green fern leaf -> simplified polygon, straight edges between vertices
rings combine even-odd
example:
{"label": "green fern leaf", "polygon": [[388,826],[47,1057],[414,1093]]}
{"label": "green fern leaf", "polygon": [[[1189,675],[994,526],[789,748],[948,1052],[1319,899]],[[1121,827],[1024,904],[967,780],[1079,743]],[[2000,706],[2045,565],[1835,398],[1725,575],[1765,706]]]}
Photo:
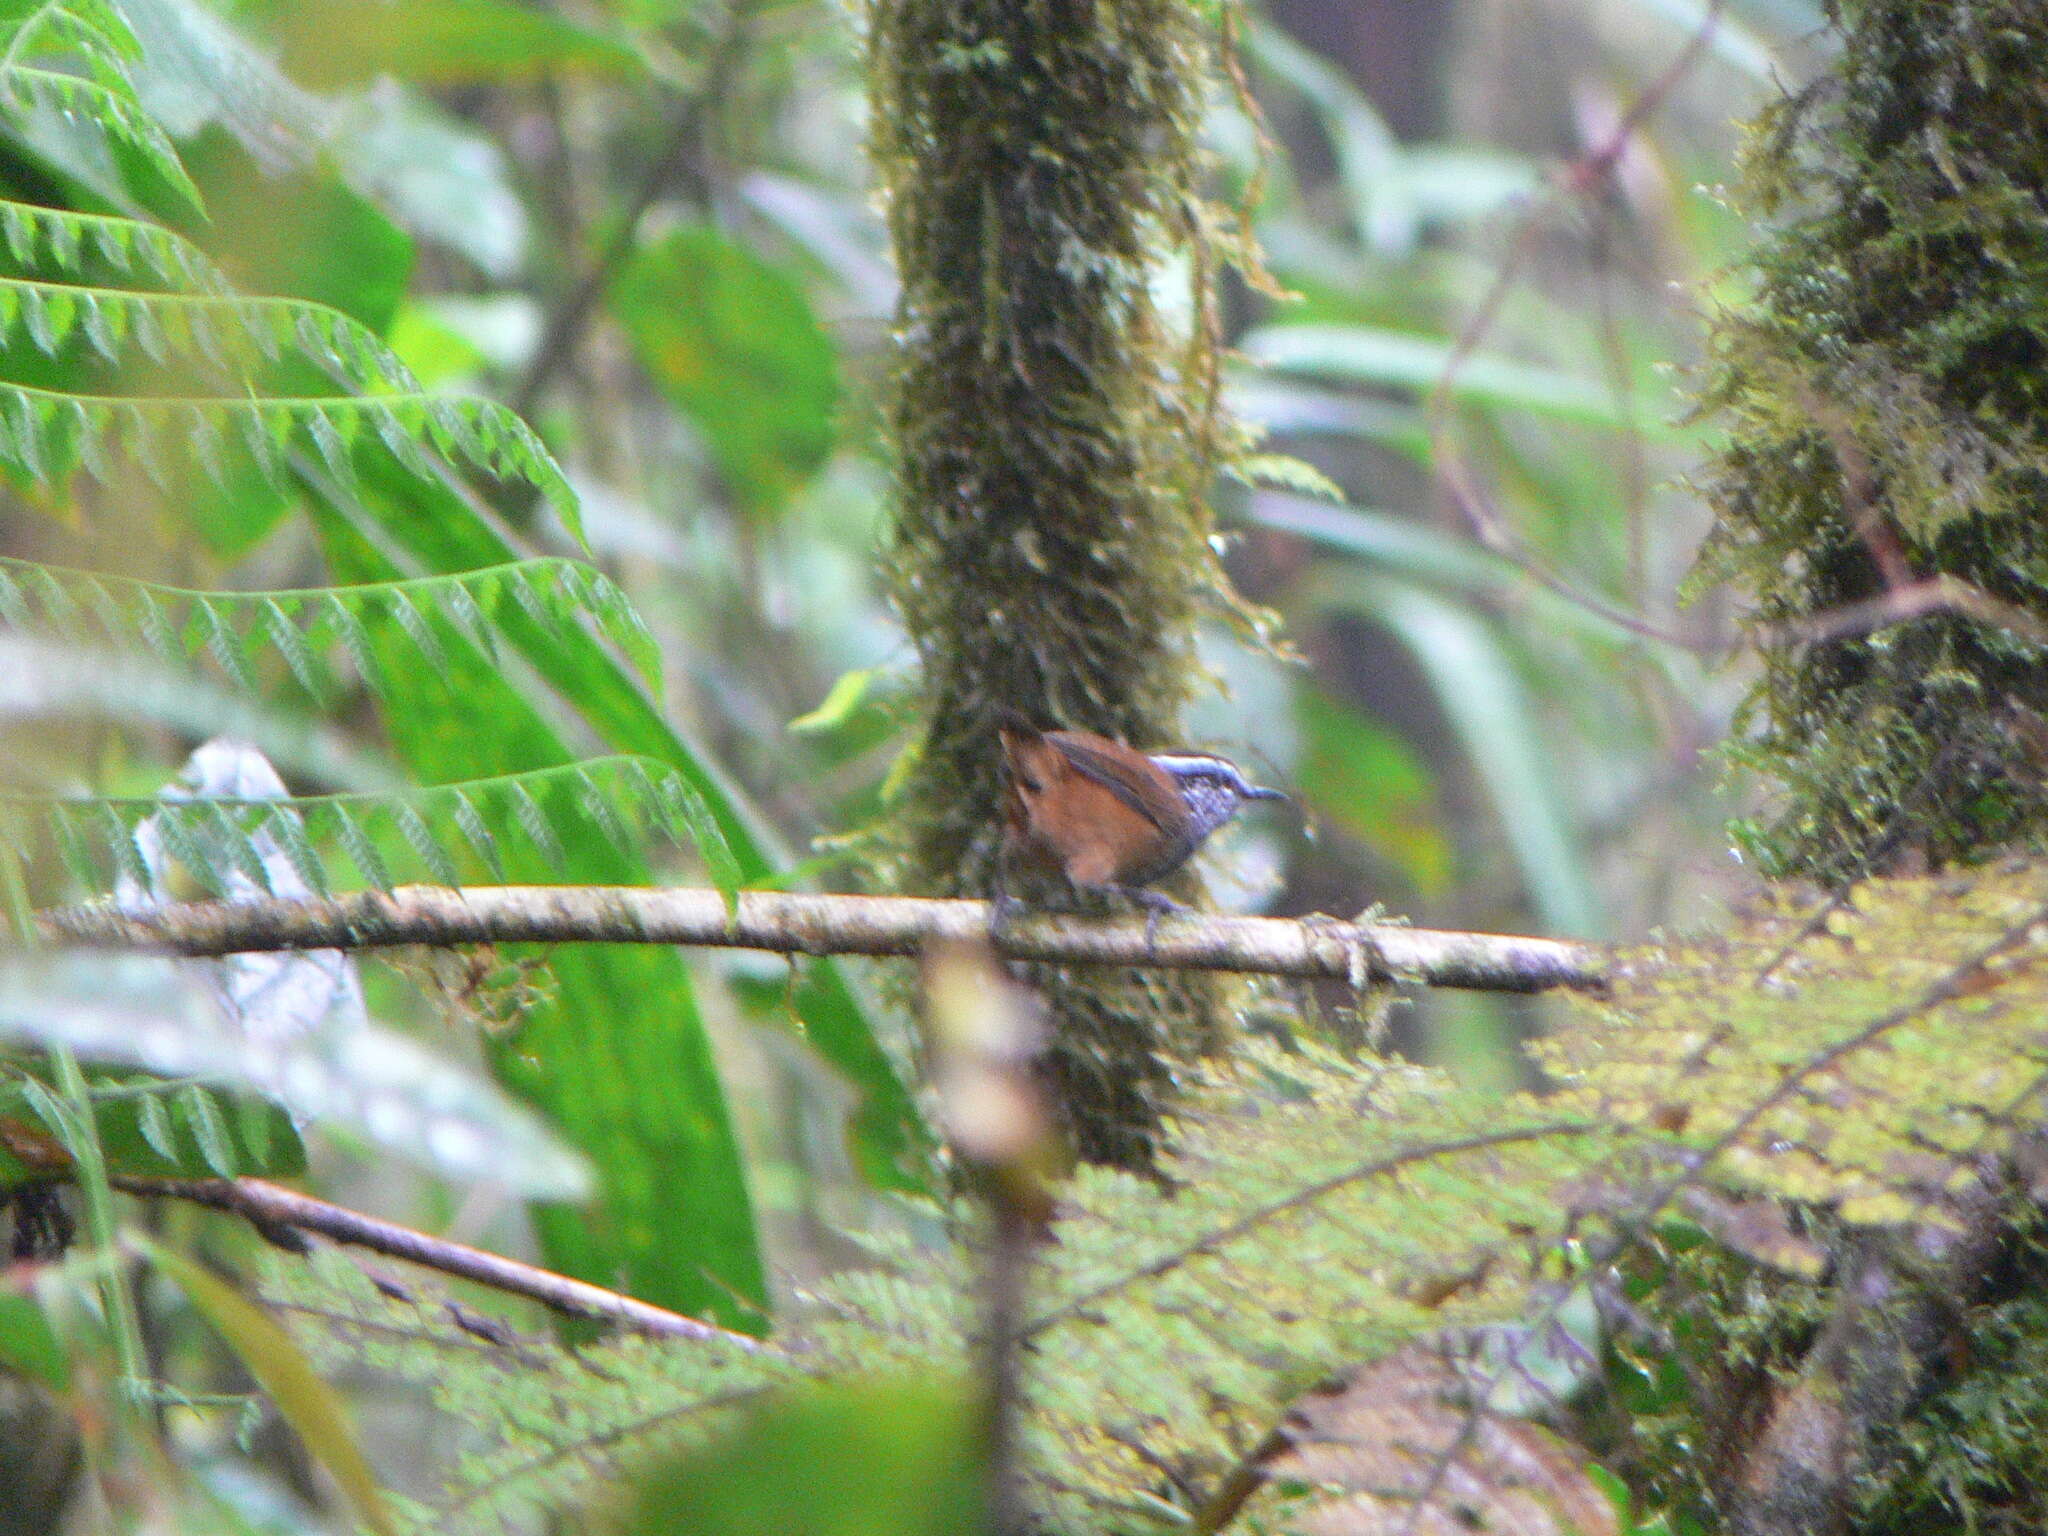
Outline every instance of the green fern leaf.
{"label": "green fern leaf", "polygon": [[[202,207],[201,197],[164,130],[133,100],[132,87],[113,85],[22,63],[0,63],[0,112],[19,120],[45,112],[64,122],[87,123],[140,155],[162,179],[194,209]],[[0,35],[0,60],[14,53],[14,40]]]}
{"label": "green fern leaf", "polygon": [[224,868],[216,861],[213,840],[200,836],[192,818],[183,815],[159,817],[155,823],[166,854],[206,891],[216,894],[225,893],[227,886]]}
{"label": "green fern leaf", "polygon": [[452,813],[455,824],[463,834],[469,845],[488,869],[494,881],[501,883],[505,880],[505,868],[496,838],[468,792],[457,788],[452,797]]}
{"label": "green fern leaf", "polygon": [[374,889],[387,892],[397,885],[372,840],[359,821],[357,809],[346,804],[336,804],[330,822],[336,840],[355,867],[361,879]]}
{"label": "green fern leaf", "polygon": [[445,679],[450,673],[449,657],[434,626],[416,603],[412,591],[402,585],[391,588],[386,609],[418,653],[440,677]]}
{"label": "green fern leaf", "polygon": [[726,898],[728,910],[736,910],[736,895],[745,877],[719,823],[695,785],[679,775],[667,774],[655,786],[672,835],[676,840],[693,843],[705,858],[709,879]]}
{"label": "green fern leaf", "polygon": [[118,363],[130,328],[124,310],[104,304],[97,296],[88,294],[81,305],[81,329],[93,349],[105,362]]}
{"label": "green fern leaf", "polygon": [[[258,656],[275,653],[299,688],[316,703],[332,691],[331,670],[319,653],[338,647],[371,691],[383,696],[385,676],[376,666],[364,620],[388,614],[434,672],[447,673],[444,627],[493,657],[507,621],[515,616],[542,623],[564,648],[584,646],[583,624],[659,677],[652,639],[625,597],[606,576],[572,562],[546,558],[447,576],[347,587],[227,593],[176,588],[0,558],[0,621],[20,630],[117,645],[140,643],[161,659],[208,659],[236,689],[252,690]],[[92,631],[81,621],[88,595],[100,625]]]}
{"label": "green fern leaf", "polygon": [[1566,1025],[1534,1046],[1538,1062],[1565,1087],[1564,1098],[1706,1165],[1705,1174],[1736,1189],[1831,1205],[1849,1222],[1939,1221],[1948,1195],[2042,1116],[2041,1094],[2048,1081],[2048,1041],[2037,1028],[2048,999],[2048,866],[2029,866],[1935,878],[1867,881],[1837,900],[1813,902],[1782,892],[1765,897],[1724,936],[1640,950],[1619,963],[1608,998],[1575,1001]]}
{"label": "green fern leaf", "polygon": [[35,402],[24,396],[5,401],[11,427],[5,446],[6,451],[30,479],[41,482],[49,475],[48,453],[41,416]]}
{"label": "green fern leaf", "polygon": [[375,693],[384,694],[388,680],[366,630],[352,607],[337,588],[324,593],[323,616],[333,627],[335,635],[349,657],[358,679]]}
{"label": "green fern leaf", "polygon": [[147,1145],[167,1162],[176,1162],[179,1157],[174,1128],[161,1098],[154,1094],[147,1094],[138,1099],[136,1106],[139,1131]]}
{"label": "green fern leaf", "polygon": [[596,828],[613,850],[623,855],[631,853],[635,846],[635,840],[601,785],[587,777],[579,775],[576,802],[586,820]]}
{"label": "green fern leaf", "polygon": [[561,841],[555,834],[547,813],[522,779],[515,778],[505,782],[505,791],[517,822],[527,839],[551,869],[559,870],[565,860]]}
{"label": "green fern leaf", "polygon": [[200,627],[206,655],[225,677],[236,692],[246,694],[255,692],[254,680],[238,633],[231,623],[228,606],[210,601],[201,601],[194,606],[194,617]]}
{"label": "green fern leaf", "polygon": [[324,864],[318,855],[308,834],[304,817],[299,808],[288,803],[273,801],[257,830],[269,836],[282,852],[299,880],[317,895],[325,896],[331,891]]}
{"label": "green fern leaf", "polygon": [[[194,292],[146,291],[27,277],[0,277],[0,337],[19,330],[38,351],[53,356],[79,330],[94,349],[117,364],[130,342],[155,365],[197,377],[210,371],[233,389],[169,400],[54,394],[8,385],[15,417],[67,401],[74,456],[96,474],[120,444],[148,470],[156,466],[145,437],[184,423],[143,420],[181,409],[203,419],[216,438],[230,425],[252,463],[272,485],[281,485],[282,463],[293,446],[307,448],[341,488],[355,485],[357,443],[367,435],[415,476],[433,474],[428,448],[495,477],[532,484],[576,537],[581,537],[575,498],[555,463],[521,420],[496,402],[431,397],[382,341],[347,315],[302,301],[234,296],[185,244],[145,226],[103,218],[87,226],[56,210],[2,203],[9,243],[26,261],[40,256],[75,267],[86,231],[150,280],[181,282]],[[291,354],[329,375],[341,393],[326,398],[277,396],[266,387],[259,370]],[[37,442],[25,442],[12,456],[41,477],[51,472]],[[204,466],[216,483],[226,478],[211,455]]]}
{"label": "green fern leaf", "polygon": [[205,1089],[197,1085],[189,1085],[177,1093],[174,1099],[180,1118],[193,1137],[211,1171],[220,1178],[235,1178],[242,1171],[233,1150],[230,1129],[212,1097]]}
{"label": "green fern leaf", "polygon": [[202,830],[208,847],[220,850],[227,863],[257,890],[274,892],[269,872],[254,840],[220,801],[197,799],[191,802],[195,821]]}
{"label": "green fern leaf", "polygon": [[136,153],[196,212],[202,201],[163,128],[141,107],[127,66],[142,55],[139,42],[120,10],[105,0],[45,0],[29,11],[0,19],[0,112],[16,119],[33,145],[37,116],[49,114],[73,131],[93,132]]}
{"label": "green fern leaf", "polygon": [[682,818],[675,805],[692,791],[673,770],[645,759],[615,756],[530,772],[398,792],[251,800],[150,798],[78,800],[19,797],[0,798],[0,841],[31,867],[55,854],[89,894],[107,894],[123,879],[151,887],[135,830],[147,820],[166,853],[210,892],[226,893],[235,873],[260,890],[271,886],[265,857],[274,844],[309,888],[322,892],[365,884],[387,890],[407,879],[455,886],[465,883],[465,867],[503,881],[505,839],[513,832],[553,867],[594,837],[623,850],[639,850],[658,837],[694,845],[708,868],[731,873],[732,856],[710,817]]}
{"label": "green fern leaf", "polygon": [[[1420,1069],[1255,1047],[1194,1086],[1159,1181],[1087,1167],[1061,1188],[1053,1229],[1034,1257],[1023,1361],[1022,1463],[1035,1523],[1057,1530],[1169,1530],[1193,1520],[1193,1507],[1277,1423],[1300,1392],[1343,1362],[1383,1357],[1448,1328],[1522,1317],[1536,1287],[1554,1281],[1571,1205],[1560,1192],[1611,1161],[1618,1146],[1601,1127],[1563,1118],[1536,1101],[1471,1095]],[[439,1404],[483,1436],[443,1497],[421,1513],[423,1531],[493,1530],[575,1508],[616,1465],[701,1442],[736,1404],[791,1378],[840,1379],[894,1369],[970,1370],[978,1321],[975,1224],[963,1213],[912,1208],[901,1228],[865,1235],[866,1263],[805,1290],[769,1352],[694,1345],[682,1353],[632,1344],[600,1347],[603,1370],[563,1406],[551,1372],[530,1372],[481,1392],[441,1335],[400,1313],[339,1267],[279,1271],[279,1282],[324,1312],[360,1322],[311,1345],[375,1360],[432,1386]]]}
{"label": "green fern leaf", "polygon": [[326,678],[303,631],[275,596],[261,599],[258,609],[264,634],[286,663],[295,682],[317,704],[328,691]]}
{"label": "green fern leaf", "polygon": [[353,457],[350,451],[349,434],[345,434],[340,424],[343,420],[353,423],[354,416],[315,410],[303,418],[306,432],[328,472],[345,491],[352,493],[357,490],[357,477]]}
{"label": "green fern leaf", "polygon": [[462,883],[459,871],[415,805],[401,803],[393,807],[392,817],[397,829],[407,845],[426,868],[435,882],[450,888],[459,887]]}

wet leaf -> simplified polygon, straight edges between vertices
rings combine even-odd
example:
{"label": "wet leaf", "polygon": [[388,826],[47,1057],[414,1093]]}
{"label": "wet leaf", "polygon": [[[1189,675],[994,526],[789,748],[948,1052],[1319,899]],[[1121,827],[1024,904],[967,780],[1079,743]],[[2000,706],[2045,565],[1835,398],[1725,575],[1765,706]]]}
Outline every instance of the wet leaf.
{"label": "wet leaf", "polygon": [[1352,1374],[1336,1387],[1298,1400],[1284,1427],[1285,1446],[1263,1463],[1269,1479],[1317,1486],[1285,1524],[1303,1536],[1520,1536],[1620,1536],[1611,1502],[1589,1477],[1585,1459],[1556,1434],[1527,1420],[1485,1410],[1473,1400],[1485,1391],[1488,1373],[1469,1369],[1443,1348],[1414,1344]]}

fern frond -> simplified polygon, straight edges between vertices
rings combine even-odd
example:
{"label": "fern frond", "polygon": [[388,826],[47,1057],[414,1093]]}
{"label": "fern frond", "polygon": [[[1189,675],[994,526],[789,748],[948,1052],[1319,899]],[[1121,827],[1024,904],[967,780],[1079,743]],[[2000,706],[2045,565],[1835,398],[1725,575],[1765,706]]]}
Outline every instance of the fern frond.
{"label": "fern frond", "polygon": [[[443,1061],[406,1036],[350,1018],[301,1018],[293,1028],[244,1029],[190,964],[154,958],[68,956],[0,959],[0,1038],[42,1048],[64,1046],[86,1060],[142,1070],[173,1081],[153,1085],[122,1077],[95,1117],[118,1137],[107,1147],[123,1172],[198,1177],[289,1171],[303,1157],[291,1124],[270,1106],[281,1105],[301,1120],[336,1126],[460,1180],[486,1179],[541,1199],[577,1199],[589,1192],[588,1167],[533,1113],[472,1070]],[[7,1087],[18,1087],[42,1124],[54,1121],[37,1103],[35,1076],[23,1073],[0,1085],[0,1118],[10,1111]]]}
{"label": "fern frond", "polygon": [[340,688],[339,662],[381,698],[387,681],[372,659],[365,626],[388,619],[430,665],[446,640],[464,639],[490,654],[493,635],[515,620],[537,627],[563,645],[573,644],[589,627],[628,658],[650,686],[659,685],[659,650],[628,598],[606,575],[571,560],[540,557],[457,574],[348,586],[239,592],[186,589],[0,557],[0,626],[90,645],[143,649],[165,663],[206,662],[244,687],[271,662],[279,662],[298,690],[318,702]]}
{"label": "fern frond", "polygon": [[[494,400],[432,395],[374,332],[336,309],[302,300],[233,294],[213,265],[187,243],[138,221],[80,216],[24,204],[0,202],[0,232],[23,274],[0,276],[0,356],[10,342],[54,359],[86,346],[119,375],[141,357],[176,376],[209,381],[205,388],[174,395],[95,394],[87,386],[54,390],[11,381],[0,385],[0,458],[45,481],[80,468],[101,479],[117,459],[138,464],[161,480],[164,465],[194,460],[220,486],[244,465],[281,491],[294,453],[316,460],[345,489],[357,485],[356,452],[381,452],[417,475],[432,476],[434,457],[536,488],[572,533],[580,530],[574,495],[546,449],[518,415]],[[284,393],[276,386],[279,365],[304,364],[334,383],[334,395]],[[87,268],[96,257],[112,270],[168,285],[154,290],[119,286]]]}
{"label": "fern frond", "polygon": [[[1545,1104],[1465,1093],[1424,1070],[1255,1048],[1200,1083],[1175,1125],[1162,1185],[1115,1170],[1085,1167],[1063,1191],[1051,1234],[1035,1260],[1025,1341],[1028,1465],[1035,1512],[1051,1530],[1155,1529],[1188,1517],[1160,1468],[1200,1489],[1234,1466],[1300,1392],[1342,1362],[1374,1358],[1446,1327],[1519,1317],[1534,1285],[1558,1278],[1554,1255],[1573,1203],[1560,1193],[1615,1150],[1601,1128],[1557,1117]],[[443,1407],[486,1430],[485,1448],[466,1463],[428,1529],[503,1529],[537,1508],[558,1508],[622,1456],[661,1450],[705,1431],[735,1394],[788,1380],[793,1369],[826,1377],[886,1372],[897,1365],[968,1371],[978,1314],[971,1221],[938,1247],[901,1237],[867,1242],[874,1264],[811,1288],[779,1329],[789,1354],[736,1358],[632,1343],[605,1352],[605,1383],[587,1392],[555,1372],[495,1378],[487,1394],[465,1373],[407,1347],[387,1348],[383,1362],[433,1384]]]}
{"label": "fern frond", "polygon": [[1868,881],[1825,906],[1774,892],[1723,937],[1641,951],[1620,966],[1609,998],[1575,1001],[1568,1024],[1533,1048],[1540,1064],[1566,1087],[1561,1101],[1692,1157],[1711,1156],[1704,1175],[1743,1190],[1836,1206],[1844,1219],[1858,1224],[1941,1219],[1948,1194],[1976,1181],[1981,1158],[2002,1153],[2020,1131],[2040,1122],[2048,1066],[2048,867],[2028,866],[1933,878]]}
{"label": "fern frond", "polygon": [[142,157],[154,171],[198,208],[202,202],[168,135],[138,101],[128,66],[141,49],[126,20],[109,0],[47,0],[12,21],[0,20],[0,113],[19,119],[44,111],[70,121],[92,123],[110,138]]}
{"label": "fern frond", "polygon": [[88,213],[0,199],[0,241],[14,261],[24,269],[82,276],[96,262],[110,274],[191,294],[227,294],[232,288],[223,271],[194,243],[160,226],[121,216]]}
{"label": "fern frond", "polygon": [[20,338],[53,359],[74,335],[82,336],[106,361],[120,363],[131,341],[159,363],[174,358],[209,364],[227,376],[244,377],[257,367],[295,355],[321,369],[347,394],[425,394],[414,374],[367,328],[341,312],[303,301],[212,293],[161,292],[16,277],[0,277],[0,346]]}
{"label": "fern frond", "polygon": [[122,874],[137,875],[136,828],[146,819],[188,878],[214,896],[230,896],[238,887],[270,890],[265,852],[281,850],[299,879],[319,894],[364,885],[386,889],[409,880],[457,885],[467,876],[502,878],[509,863],[560,874],[568,849],[599,839],[633,853],[655,838],[693,847],[724,889],[738,882],[731,853],[699,793],[678,772],[652,759],[616,755],[545,769],[385,794],[354,794],[257,800],[0,797],[0,839],[28,864],[59,858],[79,890],[92,894],[110,894]]}
{"label": "fern frond", "polygon": [[[110,362],[124,362],[123,350],[131,341],[158,363],[208,364],[240,379],[257,366],[297,358],[329,377],[343,394],[426,395],[417,377],[372,330],[342,311],[307,300],[234,294],[219,273],[186,243],[133,221],[100,219],[84,229],[48,219],[19,217],[17,259],[46,256],[73,280],[23,276],[0,277],[0,344],[20,337],[51,358],[74,333],[81,334]],[[95,253],[108,248],[124,268],[175,286],[167,290],[124,287],[78,280],[87,252],[82,240],[92,235]],[[53,211],[0,202],[0,214],[45,215]]]}
{"label": "fern frond", "polygon": [[[287,1176],[304,1171],[304,1151],[288,1116],[268,1101],[229,1092],[195,1079],[163,1079],[116,1071],[93,1074],[91,1100],[98,1138],[112,1172],[146,1177],[233,1178],[248,1175]],[[45,1131],[55,1142],[64,1140],[61,1105],[37,1092],[38,1079],[25,1072],[0,1081],[0,1118]],[[0,1189],[13,1182],[15,1158],[0,1150]],[[14,1033],[12,1020],[0,1016],[0,1032]],[[132,1021],[164,1027],[161,1013],[154,1019]]]}
{"label": "fern frond", "polygon": [[0,20],[0,81],[25,58],[54,54],[73,55],[97,78],[130,85],[126,65],[141,56],[141,44],[113,0],[41,0],[11,20]]}
{"label": "fern frond", "polygon": [[231,459],[254,468],[274,490],[288,490],[287,455],[308,452],[346,489],[359,485],[352,454],[357,445],[380,448],[414,473],[431,474],[429,452],[504,480],[532,485],[569,530],[581,537],[575,494],[547,449],[519,416],[497,401],[414,392],[361,396],[113,396],[56,391],[0,381],[0,463],[10,463],[35,479],[46,480],[77,466],[102,479],[112,457],[138,464],[156,480],[165,480],[164,466],[195,458],[220,482]]}
{"label": "fern frond", "polygon": [[1211,1484],[1279,1419],[1287,1404],[1341,1362],[1372,1359],[1447,1327],[1517,1319],[1570,1217],[1565,1190],[1614,1151],[1602,1127],[1535,1101],[1470,1094],[1421,1069],[1254,1048],[1209,1076],[1175,1124],[1162,1171],[1175,1192],[1109,1169],[1083,1169],[1065,1201],[1026,1330],[1039,1506],[1055,1527],[1094,1528],[1157,1493],[1161,1463],[1195,1486]]}

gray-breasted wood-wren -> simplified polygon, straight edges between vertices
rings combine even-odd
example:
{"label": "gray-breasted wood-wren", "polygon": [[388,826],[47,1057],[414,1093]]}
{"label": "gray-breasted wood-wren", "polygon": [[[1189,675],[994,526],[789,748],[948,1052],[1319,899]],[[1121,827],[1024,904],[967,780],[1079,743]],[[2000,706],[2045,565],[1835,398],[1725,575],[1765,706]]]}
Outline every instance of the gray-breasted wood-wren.
{"label": "gray-breasted wood-wren", "polygon": [[1006,714],[999,727],[1007,780],[1003,852],[1005,860],[1024,859],[1059,870],[1077,888],[1116,891],[1157,911],[1177,905],[1161,894],[1144,888],[1180,869],[1202,842],[1249,800],[1287,800],[1282,791],[1250,784],[1230,761],[1212,755],[1192,753],[1145,753],[1095,733],[1070,730],[1040,730],[1020,717]]}

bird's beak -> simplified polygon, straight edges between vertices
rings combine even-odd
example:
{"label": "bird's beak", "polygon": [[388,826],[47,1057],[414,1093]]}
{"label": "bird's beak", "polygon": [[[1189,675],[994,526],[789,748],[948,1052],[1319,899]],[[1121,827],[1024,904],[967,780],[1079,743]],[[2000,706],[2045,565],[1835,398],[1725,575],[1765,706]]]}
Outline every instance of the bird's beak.
{"label": "bird's beak", "polygon": [[1247,786],[1245,793],[1246,799],[1289,801],[1291,797],[1281,790],[1258,786]]}

